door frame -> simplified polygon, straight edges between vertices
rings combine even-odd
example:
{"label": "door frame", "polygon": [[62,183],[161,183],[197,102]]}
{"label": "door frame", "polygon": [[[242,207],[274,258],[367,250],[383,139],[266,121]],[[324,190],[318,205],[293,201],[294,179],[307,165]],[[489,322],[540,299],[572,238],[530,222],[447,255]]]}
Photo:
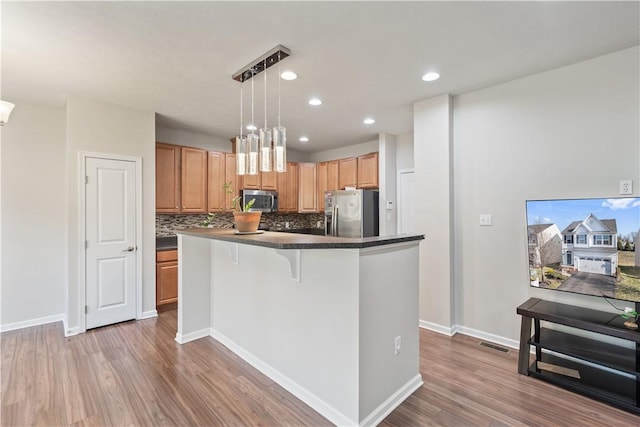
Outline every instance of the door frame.
{"label": "door frame", "polygon": [[143,255],[142,232],[143,205],[142,196],[142,158],[138,156],[133,156],[93,152],[79,151],[78,156],[78,175],[77,179],[78,185],[78,239],[77,243],[78,257],[78,275],[77,302],[79,333],[86,332],[86,315],[85,311],[86,299],[86,250],[85,246],[86,234],[86,191],[85,182],[87,158],[95,158],[120,161],[130,161],[135,163],[136,173],[135,197],[136,209],[136,295],[136,319],[142,319],[142,265]]}
{"label": "door frame", "polygon": [[415,173],[415,168],[407,168],[403,169],[397,169],[397,177],[396,183],[397,181],[396,191],[397,209],[396,228],[397,232],[400,232],[402,219],[402,202],[400,199],[400,195],[404,193],[401,192],[401,175],[409,173]]}

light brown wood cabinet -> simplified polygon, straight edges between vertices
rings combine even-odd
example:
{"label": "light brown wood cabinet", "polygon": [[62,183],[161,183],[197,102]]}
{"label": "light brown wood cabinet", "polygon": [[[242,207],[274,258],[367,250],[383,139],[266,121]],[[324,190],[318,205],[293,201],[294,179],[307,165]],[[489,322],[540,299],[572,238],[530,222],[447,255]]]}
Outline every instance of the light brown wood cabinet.
{"label": "light brown wood cabinet", "polygon": [[317,164],[316,176],[317,175],[316,185],[317,193],[317,212],[324,212],[324,194],[327,189],[327,162],[321,162]]}
{"label": "light brown wood cabinet", "polygon": [[339,169],[338,176],[339,182],[338,189],[342,190],[346,187],[357,187],[357,181],[358,173],[357,171],[358,161],[357,157],[351,157],[349,158],[339,159],[339,163],[338,167]]}
{"label": "light brown wood cabinet", "polygon": [[315,163],[299,163],[299,191],[298,202],[299,200],[298,212],[303,213],[312,213],[317,211],[317,191],[316,176],[317,168]]}
{"label": "light brown wood cabinet", "polygon": [[326,190],[331,191],[340,189],[339,180],[339,160],[327,161],[327,186]]}
{"label": "light brown wood cabinet", "polygon": [[162,143],[156,143],[156,212],[161,213],[175,213],[180,212],[180,147]]}
{"label": "light brown wood cabinet", "polygon": [[157,262],[156,267],[156,309],[167,308],[171,307],[163,307],[169,304],[176,303],[178,299],[178,265],[177,250],[170,250],[157,252],[156,258]]}
{"label": "light brown wood cabinet", "polygon": [[283,173],[277,173],[278,202],[278,212],[283,213],[298,212],[298,191],[299,185],[298,181],[299,177],[299,167],[297,163],[291,162],[287,162],[287,170]]}
{"label": "light brown wood cabinet", "polygon": [[195,148],[172,145],[158,142],[156,146],[156,213],[205,213],[207,208],[207,154],[206,150]]}
{"label": "light brown wood cabinet", "polygon": [[246,189],[253,189],[257,190],[261,189],[261,174],[259,173],[255,175],[239,175],[239,180],[241,184],[240,188],[237,190]]}
{"label": "light brown wood cabinet", "polygon": [[226,206],[226,197],[224,185],[226,177],[226,164],[225,153],[209,151],[207,158],[207,212],[214,212],[224,209]]}
{"label": "light brown wood cabinet", "polygon": [[228,182],[232,193],[225,192],[225,208],[230,208],[232,198],[239,194],[240,187],[239,184],[239,177],[236,173],[237,168],[236,165],[236,155],[232,153],[225,153],[225,176],[223,185]]}
{"label": "light brown wood cabinet", "polygon": [[277,191],[277,174],[274,170],[270,172],[260,172],[261,188],[263,190],[270,190]]}
{"label": "light brown wood cabinet", "polygon": [[187,147],[181,147],[181,197],[182,213],[205,213],[207,210],[207,151],[202,149]]}
{"label": "light brown wood cabinet", "polygon": [[379,159],[378,152],[374,152],[365,155],[359,156],[357,160],[357,174],[358,178],[357,183],[357,187],[367,189],[378,188],[378,173]]}

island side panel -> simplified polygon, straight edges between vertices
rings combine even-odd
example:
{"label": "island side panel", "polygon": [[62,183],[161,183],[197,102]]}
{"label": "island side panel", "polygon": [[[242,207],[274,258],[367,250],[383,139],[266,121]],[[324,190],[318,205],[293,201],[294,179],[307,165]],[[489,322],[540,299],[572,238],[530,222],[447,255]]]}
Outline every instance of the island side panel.
{"label": "island side panel", "polygon": [[261,370],[333,422],[340,424],[357,424],[358,394],[358,250],[330,249],[300,250],[301,265],[299,282],[292,279],[289,261],[274,249],[240,244],[236,264],[229,258],[231,243],[215,241],[213,255],[216,268],[213,270],[212,313],[213,336],[220,335],[244,352],[269,367]]}
{"label": "island side panel", "polygon": [[180,344],[210,335],[210,286],[211,240],[183,235],[178,235],[178,328],[175,340]]}
{"label": "island side panel", "polygon": [[[419,280],[418,276],[419,250],[419,242],[411,242],[407,244],[384,246],[361,250],[360,265],[360,362],[359,366],[360,390],[360,424],[365,420],[367,425],[380,422],[378,418],[398,405],[422,384],[419,368]],[[401,337],[401,346],[399,354],[395,354],[395,337]],[[395,400],[382,404],[397,392]]]}

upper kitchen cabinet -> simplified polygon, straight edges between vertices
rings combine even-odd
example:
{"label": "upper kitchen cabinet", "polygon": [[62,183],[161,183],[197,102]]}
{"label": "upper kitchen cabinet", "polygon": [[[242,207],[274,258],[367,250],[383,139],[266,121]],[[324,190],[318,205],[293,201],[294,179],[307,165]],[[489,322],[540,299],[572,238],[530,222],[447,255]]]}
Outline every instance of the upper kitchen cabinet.
{"label": "upper kitchen cabinet", "polygon": [[161,213],[175,213],[180,212],[180,147],[172,145],[160,143],[156,143],[156,212]]}
{"label": "upper kitchen cabinet", "polygon": [[357,187],[367,189],[378,188],[378,170],[379,160],[378,152],[374,152],[366,155],[359,156],[357,160]]}
{"label": "upper kitchen cabinet", "polygon": [[348,158],[338,159],[338,186],[340,190],[346,187],[357,187],[358,170],[358,161],[357,157],[352,157]]}
{"label": "upper kitchen cabinet", "polygon": [[239,180],[241,184],[239,190],[244,189],[252,189],[257,190],[261,189],[261,175],[259,172],[255,175],[249,175],[247,174],[239,176]]}
{"label": "upper kitchen cabinet", "polygon": [[239,182],[239,177],[236,173],[236,155],[232,153],[225,153],[225,176],[223,185],[225,184],[229,184],[229,188],[233,193],[229,193],[225,188],[225,208],[230,208],[232,199],[239,194],[240,187]]}
{"label": "upper kitchen cabinet", "polygon": [[316,181],[317,199],[317,212],[324,212],[324,194],[327,189],[327,162],[319,162],[316,167],[316,173],[317,177]]}
{"label": "upper kitchen cabinet", "polygon": [[287,162],[287,168],[286,172],[276,174],[277,179],[278,197],[278,212],[282,213],[293,212],[298,212],[299,167],[298,163],[291,162]]}
{"label": "upper kitchen cabinet", "polygon": [[225,208],[226,204],[226,194],[224,186],[226,177],[226,164],[225,153],[209,151],[207,157],[207,168],[208,172],[207,181],[207,211],[210,212],[221,210]]}
{"label": "upper kitchen cabinet", "polygon": [[316,176],[317,168],[315,163],[299,163],[299,191],[298,202],[299,200],[298,212],[303,213],[312,213],[317,211],[317,194],[318,196],[316,181]]}
{"label": "upper kitchen cabinet", "polygon": [[264,190],[273,190],[273,191],[277,190],[277,173],[273,170],[270,172],[260,172],[261,178],[261,189]]}
{"label": "upper kitchen cabinet", "polygon": [[181,213],[205,213],[207,210],[207,151],[202,149],[187,147],[181,147]]}
{"label": "upper kitchen cabinet", "polygon": [[340,189],[339,180],[339,161],[337,160],[327,161],[326,191],[331,191]]}

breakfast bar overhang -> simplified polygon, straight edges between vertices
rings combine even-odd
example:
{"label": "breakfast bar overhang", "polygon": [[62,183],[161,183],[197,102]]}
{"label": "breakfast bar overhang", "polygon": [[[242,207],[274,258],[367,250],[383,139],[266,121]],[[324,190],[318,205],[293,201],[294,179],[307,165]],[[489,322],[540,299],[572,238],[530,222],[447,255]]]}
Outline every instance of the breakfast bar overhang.
{"label": "breakfast bar overhang", "polygon": [[181,344],[200,338],[211,336],[336,425],[376,425],[422,384],[419,366],[418,264],[421,235],[382,236],[357,239],[269,232],[251,235],[238,235],[231,229],[195,229],[178,230],[178,329],[175,340]]}

